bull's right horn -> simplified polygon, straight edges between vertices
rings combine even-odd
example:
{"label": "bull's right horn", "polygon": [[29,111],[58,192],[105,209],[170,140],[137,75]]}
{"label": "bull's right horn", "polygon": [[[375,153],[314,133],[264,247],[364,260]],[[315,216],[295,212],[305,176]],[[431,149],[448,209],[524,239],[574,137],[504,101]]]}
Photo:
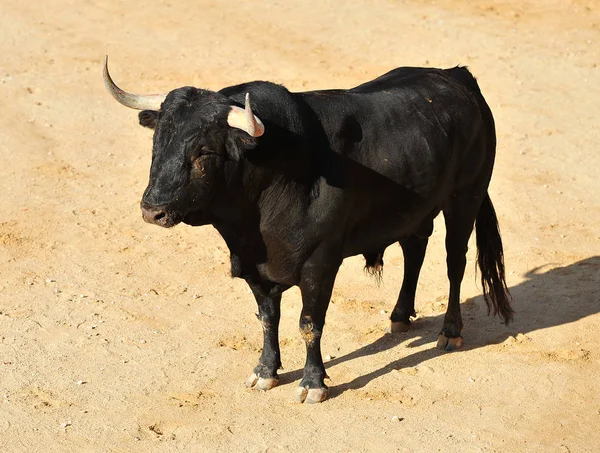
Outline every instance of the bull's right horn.
{"label": "bull's right horn", "polygon": [[108,70],[108,55],[105,59],[103,71],[103,78],[106,87],[112,96],[121,104],[127,107],[138,110],[152,110],[156,111],[160,110],[161,104],[166,99],[166,94],[139,95],[128,93],[119,88],[113,81]]}
{"label": "bull's right horn", "polygon": [[259,137],[264,134],[265,129],[261,120],[255,115],[253,113],[250,101],[250,97],[249,93],[246,93],[245,102],[245,108],[243,109],[237,106],[231,106],[228,116],[227,121],[230,126],[236,128],[243,130],[253,137]]}

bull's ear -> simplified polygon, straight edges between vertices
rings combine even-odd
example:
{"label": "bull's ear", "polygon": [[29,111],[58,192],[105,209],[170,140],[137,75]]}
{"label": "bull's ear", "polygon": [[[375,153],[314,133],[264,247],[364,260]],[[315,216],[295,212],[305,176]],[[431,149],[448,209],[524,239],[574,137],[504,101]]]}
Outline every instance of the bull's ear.
{"label": "bull's ear", "polygon": [[226,144],[228,154],[233,160],[238,161],[246,151],[253,149],[257,146],[257,139],[240,130],[231,128],[229,132]]}
{"label": "bull's ear", "polygon": [[154,130],[157,124],[158,116],[158,111],[148,110],[144,110],[139,113],[139,124],[143,126]]}

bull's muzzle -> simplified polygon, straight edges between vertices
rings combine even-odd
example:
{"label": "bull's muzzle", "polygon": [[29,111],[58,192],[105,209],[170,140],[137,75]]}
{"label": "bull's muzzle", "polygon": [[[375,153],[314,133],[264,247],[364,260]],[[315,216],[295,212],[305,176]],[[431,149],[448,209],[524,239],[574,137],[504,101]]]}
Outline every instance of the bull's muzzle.
{"label": "bull's muzzle", "polygon": [[167,211],[164,207],[157,207],[142,203],[141,206],[142,216],[145,221],[149,223],[164,227],[168,227],[172,226],[171,220]]}

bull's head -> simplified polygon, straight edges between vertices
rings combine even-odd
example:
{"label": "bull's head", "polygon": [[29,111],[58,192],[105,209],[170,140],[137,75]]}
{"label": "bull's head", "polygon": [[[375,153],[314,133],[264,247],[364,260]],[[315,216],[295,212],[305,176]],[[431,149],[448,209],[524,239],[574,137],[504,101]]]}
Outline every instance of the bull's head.
{"label": "bull's head", "polygon": [[171,227],[200,211],[206,210],[214,199],[219,186],[223,183],[225,162],[229,160],[237,161],[245,149],[256,147],[256,138],[264,134],[264,127],[260,119],[253,114],[248,93],[245,99],[245,108],[236,106],[233,100],[222,94],[191,87],[178,88],[164,95],[137,95],[125,92],[116,86],[109,74],[106,57],[104,68],[104,81],[108,90],[118,102],[130,108],[140,110],[139,121],[141,125],[154,130],[152,160],[149,183],[140,202],[144,221],[165,227]]}

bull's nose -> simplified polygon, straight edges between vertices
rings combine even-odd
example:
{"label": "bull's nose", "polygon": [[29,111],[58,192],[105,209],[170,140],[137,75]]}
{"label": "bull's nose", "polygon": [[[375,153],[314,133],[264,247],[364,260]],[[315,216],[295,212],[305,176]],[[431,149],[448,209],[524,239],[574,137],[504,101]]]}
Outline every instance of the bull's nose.
{"label": "bull's nose", "polygon": [[168,222],[168,216],[166,210],[163,208],[159,208],[142,204],[141,207],[142,212],[142,216],[145,221],[149,223],[158,225],[163,226]]}

